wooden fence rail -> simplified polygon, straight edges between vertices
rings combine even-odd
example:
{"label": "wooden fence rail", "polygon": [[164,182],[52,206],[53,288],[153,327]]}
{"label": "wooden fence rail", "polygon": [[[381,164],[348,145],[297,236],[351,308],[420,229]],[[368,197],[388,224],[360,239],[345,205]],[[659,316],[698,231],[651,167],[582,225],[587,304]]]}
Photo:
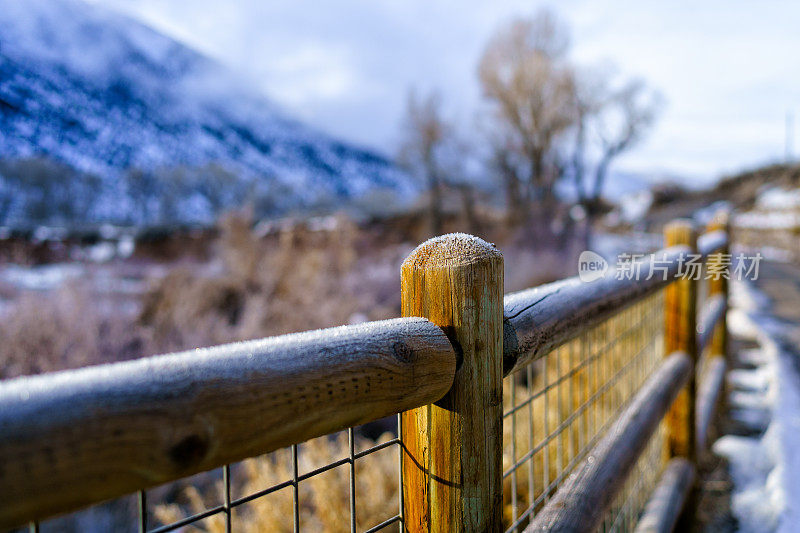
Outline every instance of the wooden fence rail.
{"label": "wooden fence rail", "polygon": [[674,529],[688,495],[694,483],[696,475],[696,466],[684,458],[673,458],[666,466],[660,482],[656,487],[636,527],[636,533],[670,533]]}
{"label": "wooden fence rail", "polygon": [[[724,379],[726,283],[710,284],[707,303],[699,313],[695,310],[696,285],[683,270],[685,256],[696,252],[705,262],[717,261],[728,245],[727,219],[719,218],[694,242],[692,225],[682,221],[667,229],[667,248],[635,262],[637,277],[609,274],[591,283],[574,278],[503,296],[503,257],[493,245],[461,233],[427,241],[411,254],[402,268],[402,318],[265,339],[71,371],[14,379],[0,385],[0,528],[13,527],[174,480],[401,412],[402,478],[401,514],[396,518],[406,531],[501,531],[503,526],[503,377],[525,368],[531,381],[531,363],[665,288],[664,359],[650,378],[623,403],[613,424],[577,463],[546,506],[533,510],[529,530],[589,531],[598,525],[665,414],[671,461],[658,488],[644,516],[660,531],[669,529],[681,507],[694,475],[695,449],[705,447],[714,410]],[[698,358],[704,347],[712,359],[703,376],[696,376]],[[609,402],[612,392],[599,384],[595,397]],[[568,374],[585,382],[583,369]]]}
{"label": "wooden fence rail", "polygon": [[421,318],[406,318],[284,336],[76,370],[9,380],[0,387],[0,527],[9,527],[160,484],[429,403],[441,398],[452,386],[457,356],[442,329]]}

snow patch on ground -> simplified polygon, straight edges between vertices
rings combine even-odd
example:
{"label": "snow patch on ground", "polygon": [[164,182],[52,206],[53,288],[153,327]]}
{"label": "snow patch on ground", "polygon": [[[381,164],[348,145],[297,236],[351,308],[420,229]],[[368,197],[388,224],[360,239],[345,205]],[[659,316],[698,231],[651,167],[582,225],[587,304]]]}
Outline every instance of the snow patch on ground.
{"label": "snow patch on ground", "polygon": [[735,225],[742,227],[764,229],[792,229],[798,226],[800,221],[800,217],[797,213],[789,211],[752,211],[739,214],[735,216]]}
{"label": "snow patch on ground", "polygon": [[29,266],[9,265],[0,270],[0,281],[22,289],[41,291],[52,290],[61,286],[68,281],[77,279],[85,273],[84,268],[79,264],[58,264],[37,266],[27,267]]}
{"label": "snow patch on ground", "polygon": [[794,386],[786,385],[781,387],[778,399],[777,412],[777,417],[780,421],[781,437],[784,451],[783,480],[786,497],[785,515],[782,517],[780,531],[796,530],[800,525],[800,390],[797,386],[798,378],[796,369],[785,355],[779,358],[779,376],[786,377],[779,382],[783,384],[791,379]]}
{"label": "snow patch on ground", "polygon": [[755,208],[751,211],[738,214],[735,218],[735,224],[742,227],[761,229],[793,229],[800,226],[800,189],[788,190],[776,187],[770,187],[759,192],[755,204]]}
{"label": "snow patch on ground", "polygon": [[763,209],[777,209],[775,210],[800,208],[800,189],[787,190],[779,187],[770,187],[760,192],[756,200],[756,207]]}
{"label": "snow patch on ground", "polygon": [[715,453],[728,459],[734,486],[732,496],[732,511],[738,520],[741,531],[750,532],[776,531],[781,532],[795,531],[800,521],[800,392],[796,372],[789,358],[793,356],[780,350],[780,338],[782,326],[768,315],[768,299],[746,281],[732,281],[731,309],[728,315],[728,325],[732,334],[757,342],[758,349],[744,350],[735,357],[754,368],[732,370],[727,377],[729,395],[728,399],[732,418],[747,428],[763,432],[757,437],[726,435],[717,440],[713,447]]}

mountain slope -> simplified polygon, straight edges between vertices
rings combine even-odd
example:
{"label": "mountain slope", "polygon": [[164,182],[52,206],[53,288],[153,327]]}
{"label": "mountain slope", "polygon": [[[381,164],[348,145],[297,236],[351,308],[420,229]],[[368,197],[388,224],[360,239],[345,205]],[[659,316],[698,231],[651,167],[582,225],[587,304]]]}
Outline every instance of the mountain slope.
{"label": "mountain slope", "polygon": [[[129,18],[81,0],[0,0],[0,159],[9,160],[44,156],[77,171],[69,176],[82,184],[76,188],[94,198],[83,212],[84,221],[152,223],[173,217],[183,222],[209,222],[217,210],[247,199],[272,212],[335,202],[358,197],[378,189],[388,189],[405,198],[415,191],[404,175],[382,157],[328,137],[289,118],[219,64],[181,44]],[[17,167],[5,165],[0,194],[22,193],[23,200],[10,203],[0,224],[18,222],[30,217],[27,197],[34,193]],[[179,205],[163,206],[165,193],[170,193]]]}

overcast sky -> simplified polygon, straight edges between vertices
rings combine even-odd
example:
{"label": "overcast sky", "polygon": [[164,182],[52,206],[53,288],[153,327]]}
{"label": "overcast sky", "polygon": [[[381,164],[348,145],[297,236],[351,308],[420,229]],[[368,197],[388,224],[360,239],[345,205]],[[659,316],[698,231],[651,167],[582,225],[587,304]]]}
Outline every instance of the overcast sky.
{"label": "overcast sky", "polygon": [[[513,0],[224,0],[96,0],[124,11],[226,63],[252,78],[273,100],[283,105],[294,115],[333,134],[390,153],[397,141],[408,88],[438,89],[446,100],[448,112],[466,127],[475,128],[474,114],[481,104],[475,66],[486,41],[499,25],[515,16],[532,14],[542,3]],[[800,1],[747,1],[565,0],[552,4],[572,29],[574,61],[589,64],[610,60],[623,74],[641,76],[665,96],[666,106],[650,138],[618,163],[619,170],[676,174],[706,180],[727,172],[784,157],[786,113],[800,111]]]}

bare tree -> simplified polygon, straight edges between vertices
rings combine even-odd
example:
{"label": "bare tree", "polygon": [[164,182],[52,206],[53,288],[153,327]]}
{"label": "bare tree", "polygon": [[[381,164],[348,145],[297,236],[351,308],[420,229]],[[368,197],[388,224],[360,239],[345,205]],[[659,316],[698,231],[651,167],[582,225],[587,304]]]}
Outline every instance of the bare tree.
{"label": "bare tree", "polygon": [[[594,223],[603,210],[603,192],[611,163],[620,155],[640,142],[652,126],[661,103],[660,94],[649,89],[641,80],[633,79],[612,89],[612,75],[607,71],[584,71],[576,84],[575,103],[577,118],[574,130],[574,148],[570,168],[574,181],[578,203],[582,206],[586,216],[583,238],[585,249],[590,247],[591,234]],[[592,170],[586,163],[589,158],[595,163]]]}
{"label": "bare tree", "polygon": [[523,219],[526,213],[526,202],[521,193],[521,181],[514,160],[514,151],[504,144],[493,147],[492,159],[490,163],[491,170],[500,178],[505,192],[506,198],[507,220],[510,226],[520,223]]}
{"label": "bare tree", "polygon": [[655,119],[661,103],[661,98],[658,93],[649,89],[642,80],[634,79],[611,93],[595,116],[596,131],[600,146],[601,154],[594,173],[594,181],[590,199],[595,202],[601,198],[609,167],[612,161],[622,153],[630,149],[640,142],[649,131]]}
{"label": "bare tree", "polygon": [[433,93],[421,98],[412,90],[408,95],[404,136],[398,155],[399,162],[413,174],[424,180],[428,194],[431,231],[435,236],[442,232],[442,216],[443,172],[440,153],[448,135],[449,127],[441,116],[441,100],[437,93]]}
{"label": "bare tree", "polygon": [[467,230],[474,233],[478,232],[479,228],[476,211],[476,192],[470,168],[475,161],[475,147],[465,140],[458,132],[454,124],[443,117],[441,109],[441,99],[434,91],[421,99],[412,90],[409,94],[403,141],[398,154],[398,161],[413,174],[421,178],[427,186],[431,232],[435,235],[442,233],[444,204],[445,197],[458,196]]}
{"label": "bare tree", "polygon": [[586,186],[587,164],[586,158],[589,146],[592,123],[608,100],[608,75],[604,72],[593,70],[577,72],[575,90],[573,94],[575,115],[574,134],[574,146],[570,160],[570,170],[573,177],[578,203],[584,207],[588,202],[588,194]]}
{"label": "bare tree", "polygon": [[556,146],[575,122],[574,97],[575,84],[573,72],[566,56],[569,46],[569,37],[566,29],[550,11],[542,10],[530,19],[520,19],[501,29],[487,45],[479,64],[479,75],[484,94],[493,105],[498,138],[504,140],[496,145],[494,161],[511,196],[515,195],[513,188],[521,186],[523,207],[533,201],[544,207],[546,213],[554,202],[554,185],[562,174]]}

